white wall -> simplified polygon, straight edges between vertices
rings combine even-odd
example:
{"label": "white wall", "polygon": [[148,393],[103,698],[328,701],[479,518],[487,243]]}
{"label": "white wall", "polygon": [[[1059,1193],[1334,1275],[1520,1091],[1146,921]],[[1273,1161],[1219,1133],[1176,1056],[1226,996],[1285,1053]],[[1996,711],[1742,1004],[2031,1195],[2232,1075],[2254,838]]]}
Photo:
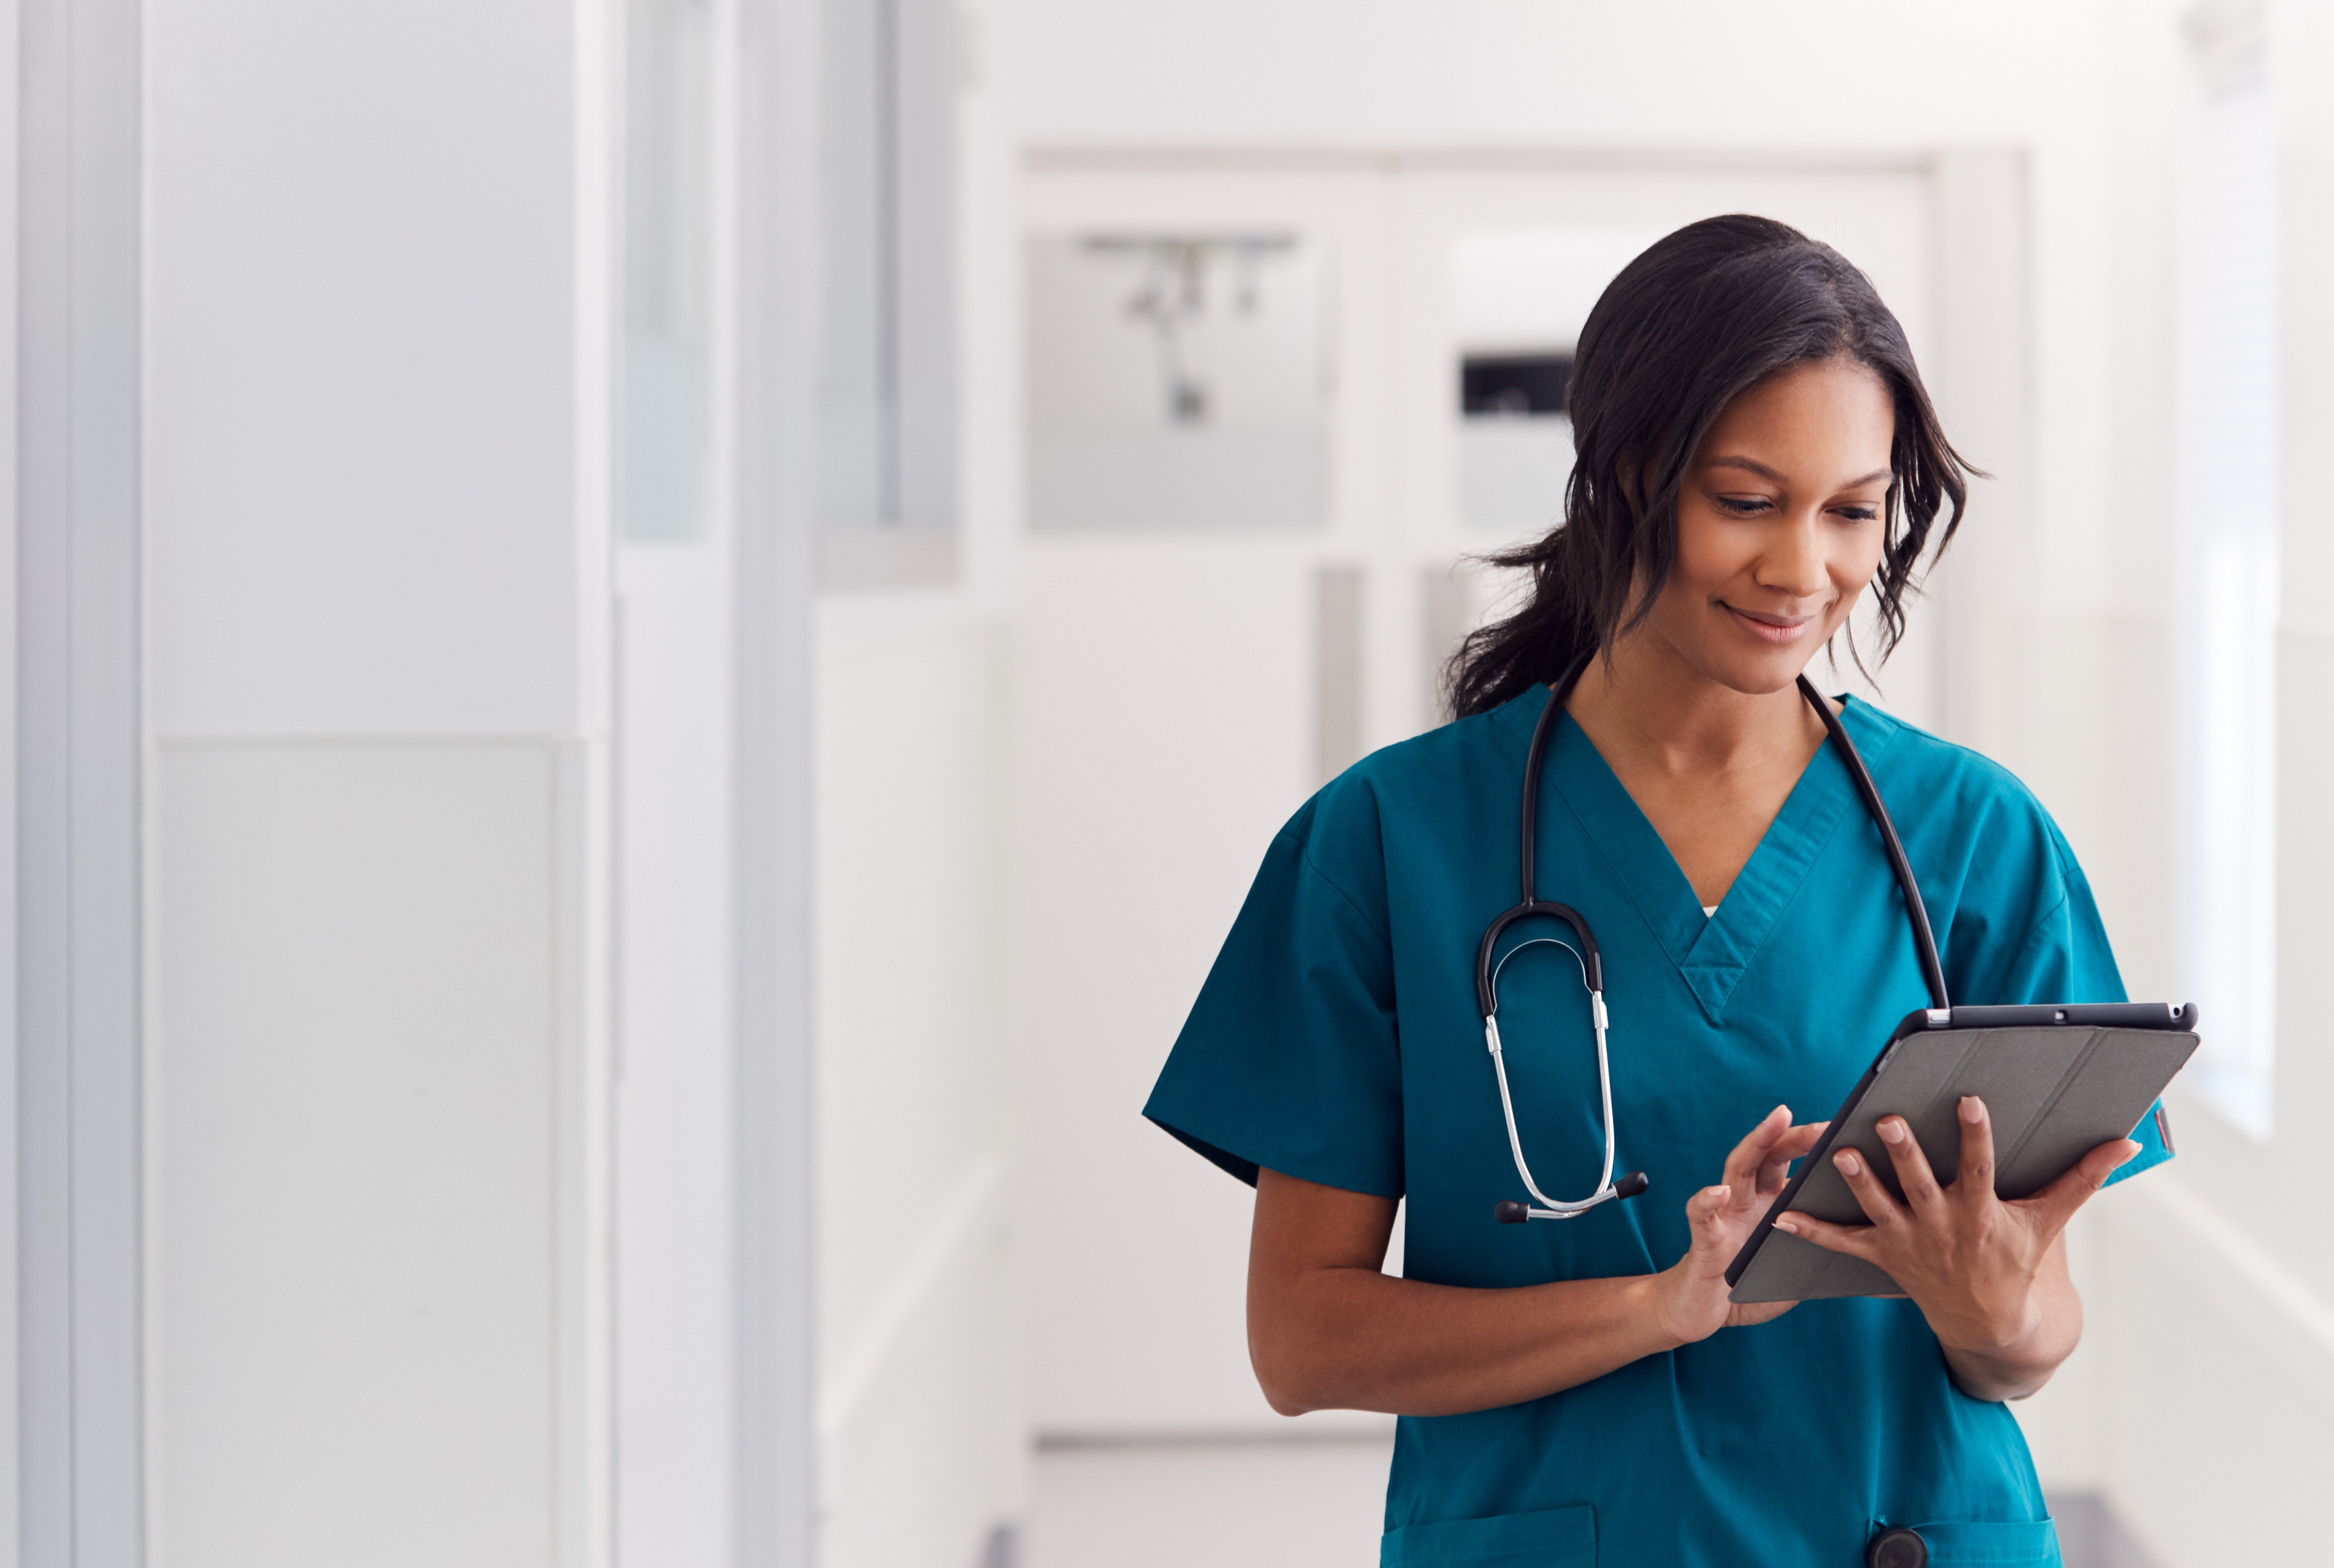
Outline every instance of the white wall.
{"label": "white wall", "polygon": [[615,1061],[616,1396],[622,1458],[616,1472],[615,1561],[707,1568],[731,1561],[736,1498],[728,1441],[738,1421],[731,1348],[735,1341],[733,1070],[734,698],[730,554],[726,534],[684,546],[626,546],[619,551],[622,649],[615,751],[617,1019]]}
{"label": "white wall", "polygon": [[1016,1511],[1022,1496],[1022,1372],[1015,1331],[1020,1313],[1008,1182],[1017,1142],[1017,1082],[998,1025],[1002,973],[1004,681],[1002,639],[996,625],[931,606],[927,623],[889,634],[848,624],[850,606],[830,605],[822,618],[816,739],[818,996],[818,1414],[822,1558],[831,1565],[973,1563],[988,1531]]}
{"label": "white wall", "polygon": [[575,982],[554,912],[580,839],[574,752],[524,740],[469,745],[172,741],[155,770],[158,1037],[149,1084],[151,1202],[149,1524],[158,1563],[555,1563],[565,1528],[553,1422],[571,1405],[561,1364],[564,1253],[575,1238],[556,1223],[578,1125],[564,1003]]}
{"label": "white wall", "polygon": [[578,140],[579,92],[603,116],[610,107],[589,48],[593,9],[534,3],[303,6],[275,0],[166,0],[149,8],[149,285],[150,712],[159,732],[541,732],[600,723],[604,696],[604,440],[587,403],[602,376],[583,254],[595,236]]}
{"label": "white wall", "polygon": [[601,6],[169,0],[148,7],[146,449],[152,987],[148,1075],[148,1439],[155,1502],[149,1551],[158,1563],[581,1563],[605,1559],[607,1420],[605,1060],[606,377],[609,58]]}

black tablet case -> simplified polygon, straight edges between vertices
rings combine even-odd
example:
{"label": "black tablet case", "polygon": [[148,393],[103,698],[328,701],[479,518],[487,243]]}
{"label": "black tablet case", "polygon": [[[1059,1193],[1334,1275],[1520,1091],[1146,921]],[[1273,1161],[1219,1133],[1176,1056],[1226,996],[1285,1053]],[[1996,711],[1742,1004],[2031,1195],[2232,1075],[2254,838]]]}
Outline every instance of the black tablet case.
{"label": "black tablet case", "polygon": [[[1831,1162],[1838,1148],[1856,1148],[1900,1199],[1893,1162],[1874,1128],[1877,1119],[1895,1113],[1906,1118],[1941,1183],[1953,1179],[1960,1150],[1957,1100],[1972,1093],[1984,1099],[1994,1128],[1997,1194],[2006,1200],[2028,1196],[2050,1184],[2093,1147],[2130,1134],[2197,1046],[2193,1006],[2175,1012],[2159,1004],[2121,1004],[2112,1007],[1963,1009],[1909,1017],[1727,1270],[1733,1302],[1757,1302],[1901,1293],[1893,1280],[1876,1266],[1771,1227],[1774,1217],[1788,1209],[1840,1224],[1866,1224],[1862,1208]],[[2020,1015],[2019,1021],[1992,1024],[1986,1015]],[[2124,1021],[2144,1018],[2153,1026],[2129,1027]]]}

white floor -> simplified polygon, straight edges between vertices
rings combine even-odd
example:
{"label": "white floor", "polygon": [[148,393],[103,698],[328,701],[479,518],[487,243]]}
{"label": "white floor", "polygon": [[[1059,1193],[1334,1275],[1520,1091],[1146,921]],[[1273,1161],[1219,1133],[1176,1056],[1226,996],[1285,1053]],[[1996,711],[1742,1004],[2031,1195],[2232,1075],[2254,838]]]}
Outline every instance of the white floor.
{"label": "white floor", "polygon": [[1033,1501],[1016,1568],[1369,1568],[1377,1562],[1391,1438],[1332,1441],[1048,1448],[1037,1455]]}

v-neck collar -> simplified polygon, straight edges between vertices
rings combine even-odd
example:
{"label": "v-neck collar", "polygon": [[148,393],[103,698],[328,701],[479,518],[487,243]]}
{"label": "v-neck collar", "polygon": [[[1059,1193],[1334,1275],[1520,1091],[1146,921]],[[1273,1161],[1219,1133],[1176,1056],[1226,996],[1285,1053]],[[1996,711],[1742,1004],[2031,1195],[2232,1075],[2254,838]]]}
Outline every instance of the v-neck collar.
{"label": "v-neck collar", "polygon": [[[1688,880],[1655,829],[1583,731],[1567,712],[1558,718],[1543,782],[1542,812],[1563,808],[1573,814],[1713,1025],[1720,1023],[1731,997],[1845,817],[1860,810],[1855,784],[1828,736],[1818,749],[1713,915],[1706,915]],[[1869,767],[1890,748],[1898,731],[1854,697],[1843,697],[1842,721]],[[1544,685],[1512,705],[1527,739],[1550,695]],[[1548,864],[1543,847],[1543,895],[1562,900],[1563,866]]]}

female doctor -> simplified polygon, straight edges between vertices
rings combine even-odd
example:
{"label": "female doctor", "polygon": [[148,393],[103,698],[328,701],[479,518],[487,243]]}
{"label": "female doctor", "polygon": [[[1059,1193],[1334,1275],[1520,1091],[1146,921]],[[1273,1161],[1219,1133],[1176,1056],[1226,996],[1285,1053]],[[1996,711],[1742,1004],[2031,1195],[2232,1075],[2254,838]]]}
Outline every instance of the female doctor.
{"label": "female doctor", "polygon": [[[2152,1119],[2028,1201],[1996,1200],[1985,1106],[1962,1102],[1962,1180],[1941,1186],[1900,1124],[1883,1124],[1902,1197],[1847,1152],[1837,1163],[1874,1223],[1853,1230],[1795,1217],[1798,1234],[1885,1268],[1906,1296],[1731,1306],[1723,1271],[1819,1129],[1787,1109],[1834,1106],[1906,1012],[1929,1004],[1903,894],[1836,742],[1795,682],[1870,591],[1886,646],[1899,634],[1916,566],[1960,521],[1968,469],[1944,439],[1899,324],[1857,268],[1779,222],[1731,216],[1694,224],[1656,243],[1615,278],[1583,328],[1568,396],[1577,452],[1559,528],[1499,562],[1529,571],[1529,597],[1461,646],[1450,671],[1453,723],[1372,755],[1322,789],[1278,834],[1149,1100],[1145,1115],[1257,1190],[1247,1298],[1252,1366],[1276,1410],[1356,1408],[1400,1415],[1381,1555],[1384,1566],[1697,1564],[2057,1563],[2056,1540],[2019,1426],[2002,1403],[2037,1390],[2076,1346],[2083,1325],[2060,1235],[2071,1214],[2107,1181],[2168,1157]],[[2084,875],[2049,815],[2004,769],[1853,699],[1827,700],[1895,820],[1956,1002],[2123,1001],[2117,968]],[[1475,984],[1478,938],[1518,898],[1518,806],[1530,737],[1557,700],[1538,801],[1537,895],[1577,909],[1601,945],[1618,1168],[1643,1168],[1651,1192],[1556,1223],[1495,1224],[1494,1204],[1520,1196]],[[1588,1192],[1607,1157],[1582,944],[1553,920],[1512,927],[1494,1002],[1522,1150],[1547,1193]],[[1399,1200],[1408,1201],[1403,1278],[1380,1273]]]}

